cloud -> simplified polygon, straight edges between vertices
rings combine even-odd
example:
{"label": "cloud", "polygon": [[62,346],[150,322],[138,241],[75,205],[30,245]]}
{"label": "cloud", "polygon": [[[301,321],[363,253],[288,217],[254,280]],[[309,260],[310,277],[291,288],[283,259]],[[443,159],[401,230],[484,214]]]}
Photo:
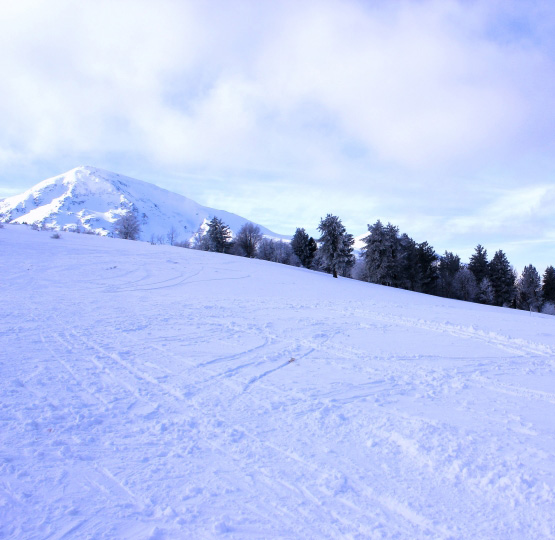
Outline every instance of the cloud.
{"label": "cloud", "polygon": [[[483,3],[450,0],[398,1],[326,0],[299,2],[147,1],[21,1],[4,6],[0,18],[0,68],[4,76],[0,92],[0,176],[24,177],[50,167],[49,175],[85,162],[155,181],[207,204],[233,205],[227,209],[261,219],[271,214],[275,223],[307,225],[331,210],[341,214],[359,233],[373,217],[408,225],[424,237],[449,219],[453,234],[480,233],[481,219],[488,214],[488,227],[501,231],[506,216],[497,211],[492,195],[521,188],[524,177],[532,185],[551,186],[555,167],[552,151],[555,141],[555,11],[550,2],[521,3],[508,0]],[[524,209],[524,198],[515,198],[510,205]]]}
{"label": "cloud", "polygon": [[[5,49],[3,68],[10,76],[3,92],[4,115],[11,120],[11,138],[30,153],[47,155],[58,150],[117,150],[147,152],[156,162],[181,164],[216,162],[221,168],[277,168],[283,160],[307,168],[296,139],[315,138],[325,144],[330,134],[343,141],[353,141],[376,159],[407,167],[426,167],[508,151],[523,131],[532,136],[554,117],[544,109],[554,80],[544,75],[554,68],[541,50],[510,47],[484,36],[484,21],[468,3],[432,2],[380,4],[374,10],[359,2],[282,3],[265,10],[255,3],[241,3],[242,9],[236,15],[237,3],[124,2],[31,2],[14,9],[1,27]],[[527,118],[539,118],[538,108],[545,122],[528,125]]]}

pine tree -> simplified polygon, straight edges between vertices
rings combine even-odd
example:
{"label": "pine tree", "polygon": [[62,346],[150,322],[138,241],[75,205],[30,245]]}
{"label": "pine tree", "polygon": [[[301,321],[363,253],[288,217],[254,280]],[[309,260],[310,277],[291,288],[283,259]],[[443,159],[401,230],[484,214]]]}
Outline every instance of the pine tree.
{"label": "pine tree", "polygon": [[418,244],[404,232],[399,239],[399,248],[397,254],[397,286],[405,289],[414,291],[418,287],[419,281],[418,256]]}
{"label": "pine tree", "polygon": [[489,264],[489,275],[494,293],[494,305],[501,306],[508,305],[513,301],[515,292],[514,284],[515,278],[513,271],[506,256],[502,250],[498,250],[495,254]]}
{"label": "pine tree", "polygon": [[460,268],[460,257],[451,252],[445,251],[444,255],[440,257],[438,267],[438,294],[443,297],[452,298],[454,297],[453,284],[454,277]]}
{"label": "pine tree", "polygon": [[542,288],[540,276],[536,269],[533,265],[526,266],[516,283],[516,300],[518,308],[526,310],[539,311],[542,299]]}
{"label": "pine tree", "polygon": [[354,242],[353,236],[347,233],[340,219],[336,216],[328,214],[325,219],[322,219],[317,229],[323,234],[318,241],[321,243],[320,251],[324,265],[324,270],[333,274],[334,279],[338,277],[338,271],[344,276],[349,272],[355,261],[352,246]]}
{"label": "pine tree", "polygon": [[232,234],[230,229],[223,221],[216,217],[213,217],[209,223],[207,232],[209,251],[223,253],[227,253],[231,247],[231,240]]}
{"label": "pine tree", "polygon": [[382,285],[393,286],[397,285],[399,267],[398,254],[400,246],[398,234],[398,228],[389,223],[385,228],[379,219],[374,225],[368,225],[369,235],[363,239],[364,245],[362,250],[366,267],[366,274],[368,281]]}
{"label": "pine tree", "polygon": [[475,249],[475,253],[471,256],[470,261],[467,267],[473,273],[477,283],[481,283],[481,282],[485,277],[489,277],[489,271],[487,255],[487,251],[484,247],[479,244]]}
{"label": "pine tree", "polygon": [[549,302],[555,304],[555,269],[553,266],[549,266],[545,271],[543,277],[542,289],[542,293],[544,301]]}
{"label": "pine tree", "polygon": [[436,262],[438,258],[432,246],[430,246],[427,241],[417,244],[417,258],[418,280],[416,291],[430,294],[434,292],[437,279],[438,276]]}
{"label": "pine tree", "polygon": [[308,265],[307,268],[310,268],[317,252],[318,248],[316,240],[312,237],[310,237],[309,240],[307,248],[308,257],[307,260]]}
{"label": "pine tree", "polygon": [[291,241],[291,247],[294,253],[298,258],[303,266],[306,268],[310,268],[317,249],[316,241],[306,233],[304,228],[297,228],[295,233]]}
{"label": "pine tree", "polygon": [[344,233],[337,261],[337,272],[343,277],[350,277],[351,271],[357,261],[353,251],[354,238],[352,234]]}

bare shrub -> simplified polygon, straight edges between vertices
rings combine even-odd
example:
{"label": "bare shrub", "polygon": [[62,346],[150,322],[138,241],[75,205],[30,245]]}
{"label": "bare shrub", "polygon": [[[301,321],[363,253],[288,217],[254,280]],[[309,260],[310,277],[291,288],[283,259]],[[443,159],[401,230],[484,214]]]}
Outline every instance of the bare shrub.
{"label": "bare shrub", "polygon": [[138,240],[141,230],[139,221],[136,215],[131,211],[129,211],[121,216],[114,224],[114,232],[119,238],[133,240]]}

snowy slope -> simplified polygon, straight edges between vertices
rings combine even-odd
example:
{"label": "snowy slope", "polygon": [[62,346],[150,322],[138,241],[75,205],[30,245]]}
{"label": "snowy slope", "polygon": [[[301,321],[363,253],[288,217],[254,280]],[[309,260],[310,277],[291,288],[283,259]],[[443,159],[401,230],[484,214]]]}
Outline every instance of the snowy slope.
{"label": "snowy slope", "polygon": [[[43,181],[21,194],[0,201],[0,221],[46,225],[56,229],[73,229],[77,226],[106,235],[113,231],[113,224],[121,214],[133,208],[141,222],[141,239],[146,240],[160,236],[165,237],[172,226],[177,229],[179,241],[189,240],[201,226],[216,216],[224,221],[235,234],[248,220],[231,213],[202,206],[183,196],[173,193],[149,183],[93,167],[81,166],[61,175]],[[262,233],[271,238],[290,239],[264,228],[260,226]]]}
{"label": "snowy slope", "polygon": [[546,539],[555,537],[555,321],[553,317],[430,297],[257,260],[114,239],[65,233],[59,238],[11,224],[0,230],[0,367],[0,537],[33,539],[90,538],[247,538]]}

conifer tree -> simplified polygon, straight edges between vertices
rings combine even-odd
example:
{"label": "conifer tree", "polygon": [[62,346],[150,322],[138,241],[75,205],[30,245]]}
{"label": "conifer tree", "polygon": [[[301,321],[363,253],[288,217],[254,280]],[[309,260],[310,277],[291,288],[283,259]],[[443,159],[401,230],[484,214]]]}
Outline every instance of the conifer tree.
{"label": "conifer tree", "polygon": [[514,284],[515,278],[513,271],[506,256],[502,250],[498,250],[495,254],[489,264],[489,275],[494,293],[494,305],[501,306],[508,305],[513,301],[515,292]]}
{"label": "conifer tree", "polygon": [[450,252],[446,251],[439,259],[438,270],[438,295],[449,298],[454,298],[453,283],[454,277],[460,268],[460,257]]}
{"label": "conifer tree", "polygon": [[347,275],[355,261],[352,246],[354,242],[353,236],[347,233],[340,219],[336,216],[329,214],[319,223],[318,230],[323,234],[318,241],[321,243],[320,251],[324,265],[324,270],[333,274],[333,278],[338,278],[338,271],[343,275]]}
{"label": "conifer tree", "polygon": [[417,259],[418,279],[416,291],[430,294],[434,292],[436,282],[438,276],[436,262],[438,258],[432,246],[430,245],[425,241],[417,245]]}
{"label": "conifer tree", "polygon": [[307,234],[304,228],[297,228],[295,233],[291,241],[291,247],[294,253],[298,258],[303,266],[306,268],[310,268],[317,249],[317,245],[314,239]]}
{"label": "conifer tree", "polygon": [[489,271],[487,254],[487,250],[479,244],[475,249],[475,253],[471,257],[468,265],[468,269],[473,273],[477,283],[481,283],[481,282],[485,277],[489,277]]}
{"label": "conifer tree", "polygon": [[397,286],[405,289],[414,291],[418,285],[419,281],[418,258],[418,247],[415,241],[404,232],[399,239],[399,249],[397,255]]}
{"label": "conifer tree", "polygon": [[542,286],[540,276],[533,264],[525,267],[521,275],[516,282],[516,300],[518,308],[526,310],[539,311],[542,299]]}
{"label": "conifer tree", "polygon": [[548,302],[555,304],[555,269],[553,266],[549,266],[545,271],[543,276],[542,289],[543,301]]}
{"label": "conifer tree", "polygon": [[365,245],[362,250],[366,267],[366,276],[368,281],[382,285],[395,286],[397,281],[397,276],[399,267],[398,254],[400,246],[398,235],[398,228],[389,223],[385,228],[379,219],[374,225],[368,225],[369,235],[363,239]]}
{"label": "conifer tree", "polygon": [[214,216],[209,223],[207,232],[209,251],[224,253],[228,252],[231,246],[231,240],[232,234],[230,228],[220,219]]}
{"label": "conifer tree", "polygon": [[346,232],[343,237],[337,261],[337,272],[343,277],[350,277],[352,268],[353,268],[356,262],[356,258],[353,252],[354,236]]}

